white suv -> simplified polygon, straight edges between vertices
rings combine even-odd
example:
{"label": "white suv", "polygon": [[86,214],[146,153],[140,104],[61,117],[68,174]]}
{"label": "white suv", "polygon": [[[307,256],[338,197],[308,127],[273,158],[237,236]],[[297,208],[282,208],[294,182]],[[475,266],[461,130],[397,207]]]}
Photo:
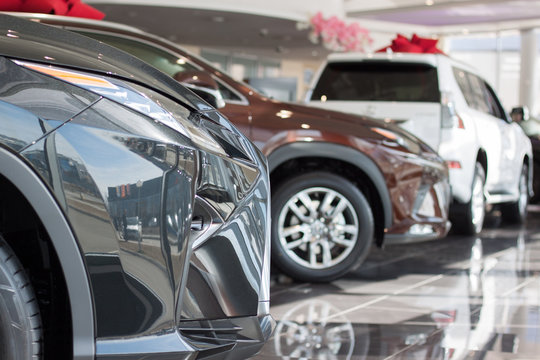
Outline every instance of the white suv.
{"label": "white suv", "polygon": [[490,205],[499,204],[503,217],[509,221],[521,222],[526,218],[528,199],[531,194],[532,166],[532,154],[530,141],[517,124],[512,122],[506,113],[491,86],[470,67],[445,55],[423,54],[377,54],[371,55],[347,53],[330,55],[315,77],[306,97],[307,102],[316,106],[377,117],[383,121],[398,124],[423,140],[436,150],[447,161],[454,200],[450,215],[456,230],[468,234],[475,234],[481,231],[486,210]]}

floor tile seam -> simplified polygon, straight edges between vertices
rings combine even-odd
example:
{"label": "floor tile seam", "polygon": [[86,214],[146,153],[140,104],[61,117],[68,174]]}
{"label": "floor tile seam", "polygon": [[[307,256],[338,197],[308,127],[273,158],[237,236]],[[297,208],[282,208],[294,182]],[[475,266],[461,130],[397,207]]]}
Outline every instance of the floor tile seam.
{"label": "floor tile seam", "polygon": [[426,313],[426,310],[431,310],[426,308],[422,309],[418,308],[400,308],[398,309],[394,307],[382,306],[372,306],[371,309],[376,310],[388,311],[399,310],[400,313],[408,313],[421,314],[421,315]]}
{"label": "floor tile seam", "polygon": [[496,298],[501,299],[507,298],[510,295],[515,292],[527,286],[533,282],[538,280],[538,274],[534,276],[529,278],[524,281],[520,284],[509,290],[500,295],[496,296]]}
{"label": "floor tile seam", "polygon": [[335,317],[344,315],[349,313],[369,306],[380,302],[390,298],[393,296],[399,295],[407,291],[409,291],[417,287],[423,286],[431,282],[437,281],[444,277],[444,274],[440,274],[424,280],[400,290],[392,292],[391,294],[383,295],[377,298],[373,299],[369,301],[355,306],[346,310],[344,310],[329,317],[326,319],[331,319]]}
{"label": "floor tile seam", "polygon": [[[528,325],[530,324],[511,324],[495,323],[493,325],[493,329],[498,331],[492,331],[495,333],[506,333],[497,329],[540,329],[540,324]],[[401,325],[424,326],[436,326],[438,325],[434,320],[433,322],[427,321],[407,321],[400,323]],[[478,323],[462,322],[454,322],[447,325],[441,326],[441,328],[448,328],[449,326],[456,327],[469,327],[476,326]],[[379,325],[386,325],[384,324],[376,323]]]}
{"label": "floor tile seam", "polygon": [[[446,276],[448,276],[453,273],[469,268],[464,265],[460,270],[453,269],[444,274],[436,275],[412,285],[402,289],[395,291],[388,295],[384,295],[372,300],[362,304],[353,307],[333,315],[327,318],[329,319],[349,313],[369,306],[390,298],[392,296],[399,295],[411,290],[425,285],[441,279]],[[515,250],[513,247],[491,254],[481,260],[485,261],[491,259],[497,260],[497,258],[506,254],[507,253]]]}

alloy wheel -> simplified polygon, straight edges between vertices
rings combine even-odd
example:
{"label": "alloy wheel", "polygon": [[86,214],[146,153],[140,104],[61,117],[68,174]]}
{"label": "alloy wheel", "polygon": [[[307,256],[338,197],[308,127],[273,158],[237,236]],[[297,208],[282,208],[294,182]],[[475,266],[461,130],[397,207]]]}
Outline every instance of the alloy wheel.
{"label": "alloy wheel", "polygon": [[324,187],[311,187],[298,192],[289,199],[280,211],[278,221],[278,232],[279,240],[285,252],[293,261],[302,266],[313,269],[325,269],[336,265],[346,259],[356,245],[359,222],[353,206],[349,200],[337,191]]}

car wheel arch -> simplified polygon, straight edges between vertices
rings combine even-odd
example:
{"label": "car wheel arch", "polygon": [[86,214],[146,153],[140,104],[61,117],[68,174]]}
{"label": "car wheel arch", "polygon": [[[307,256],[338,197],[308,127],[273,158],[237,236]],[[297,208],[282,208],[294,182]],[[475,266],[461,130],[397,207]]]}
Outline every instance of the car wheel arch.
{"label": "car wheel arch", "polygon": [[76,242],[75,237],[61,209],[47,187],[34,171],[22,160],[11,152],[0,148],[0,174],[16,188],[20,191],[38,216],[50,238],[55,251],[58,256],[67,285],[67,289],[70,299],[73,341],[73,357],[81,360],[94,359],[95,354],[94,311],[89,281],[83,259]]}
{"label": "car wheel arch", "polygon": [[534,175],[533,177],[534,171],[534,159],[527,154],[525,154],[522,164],[527,166],[528,172],[528,187],[529,197],[531,198],[535,195],[534,190],[533,181]]}
{"label": "car wheel arch", "polygon": [[269,167],[269,171],[271,175],[282,165],[289,161],[301,158],[324,158],[344,162],[349,164],[362,172],[368,177],[377,193],[378,198],[380,199],[384,224],[384,228],[389,228],[392,223],[392,204],[389,192],[383,175],[373,160],[366,155],[356,150],[341,145],[328,143],[292,143],[281,146],[267,155]]}
{"label": "car wheel arch", "polygon": [[484,171],[487,178],[488,170],[488,160],[487,153],[483,148],[479,148],[478,151],[477,155],[476,162],[480,163],[480,164],[484,169]]}

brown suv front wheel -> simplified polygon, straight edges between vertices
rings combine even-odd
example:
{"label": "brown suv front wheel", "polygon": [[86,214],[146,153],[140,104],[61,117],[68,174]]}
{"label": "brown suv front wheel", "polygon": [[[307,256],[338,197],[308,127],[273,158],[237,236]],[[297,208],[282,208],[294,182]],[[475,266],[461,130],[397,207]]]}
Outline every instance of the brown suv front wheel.
{"label": "brown suv front wheel", "polygon": [[286,274],[298,280],[317,282],[325,282],[338,278],[356,267],[365,259],[373,241],[374,224],[373,215],[369,204],[362,192],[345,178],[325,172],[312,172],[292,178],[279,185],[274,191],[272,199],[272,254],[275,265]]}

